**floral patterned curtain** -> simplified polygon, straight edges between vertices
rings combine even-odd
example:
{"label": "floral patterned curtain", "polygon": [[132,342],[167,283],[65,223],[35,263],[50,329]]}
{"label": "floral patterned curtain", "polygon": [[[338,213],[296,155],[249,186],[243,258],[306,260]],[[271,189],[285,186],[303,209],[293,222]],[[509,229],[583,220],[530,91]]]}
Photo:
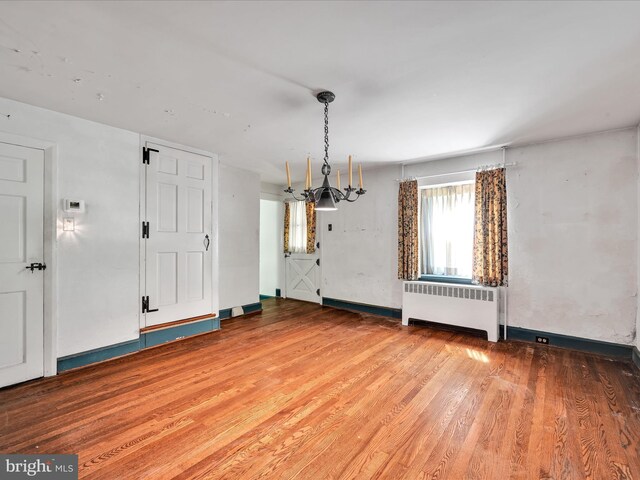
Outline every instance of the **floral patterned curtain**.
{"label": "floral patterned curtain", "polygon": [[508,266],[507,221],[507,204],[505,168],[477,172],[475,179],[475,226],[473,256],[473,283],[489,286],[502,286],[507,284]]}
{"label": "floral patterned curtain", "polygon": [[315,203],[310,202],[306,204],[307,235],[307,240],[306,253],[310,254],[315,252],[316,236],[316,220]]}
{"label": "floral patterned curtain", "polygon": [[[316,225],[316,219],[315,204],[312,202],[305,204],[306,218],[306,253],[315,253]],[[285,202],[284,217],[284,253],[290,253],[290,239],[291,217],[291,207],[290,202]]]}
{"label": "floral patterned curtain", "polygon": [[400,182],[399,186],[398,203],[398,279],[413,280],[417,279],[419,275],[418,266],[419,251],[418,228],[418,184],[416,180]]}
{"label": "floral patterned curtain", "polygon": [[285,209],[284,210],[284,253],[289,253],[289,240],[290,218],[290,207],[289,202],[285,202],[284,205]]}

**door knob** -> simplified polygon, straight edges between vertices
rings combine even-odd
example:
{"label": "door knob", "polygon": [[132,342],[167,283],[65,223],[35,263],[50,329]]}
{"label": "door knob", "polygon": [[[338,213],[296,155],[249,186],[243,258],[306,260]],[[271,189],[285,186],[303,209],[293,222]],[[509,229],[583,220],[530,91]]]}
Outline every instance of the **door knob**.
{"label": "door knob", "polygon": [[31,270],[32,274],[36,269],[40,271],[47,269],[46,268],[46,264],[40,263],[31,263],[30,266],[24,267],[27,269]]}

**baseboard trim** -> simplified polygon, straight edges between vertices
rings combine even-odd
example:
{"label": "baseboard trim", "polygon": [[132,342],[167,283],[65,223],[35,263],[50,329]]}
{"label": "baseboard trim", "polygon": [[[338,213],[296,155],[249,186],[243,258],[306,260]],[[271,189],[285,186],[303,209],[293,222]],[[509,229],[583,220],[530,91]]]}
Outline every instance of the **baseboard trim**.
{"label": "baseboard trim", "polygon": [[104,347],[59,358],[57,362],[57,369],[58,373],[136,353],[144,349],[206,333],[212,332],[220,329],[220,318],[208,318],[199,321],[141,333],[138,339]]}
{"label": "baseboard trim", "polygon": [[402,310],[393,308],[367,304],[353,302],[326,297],[322,297],[322,302],[323,306],[355,311],[372,314],[398,319],[402,319]]}
{"label": "baseboard trim", "polygon": [[243,307],[245,314],[261,311],[262,309],[262,303],[260,302],[259,302],[251,304],[245,305]]}
{"label": "baseboard trim", "polygon": [[274,298],[275,297],[271,295],[267,295],[261,294],[259,296],[260,301],[272,298]]}
{"label": "baseboard trim", "polygon": [[637,347],[633,347],[632,352],[632,360],[635,365],[640,369],[640,351]]}
{"label": "baseboard trim", "polygon": [[[547,332],[526,329],[519,327],[508,327],[507,331],[508,335],[508,339],[524,341],[536,343],[536,336],[541,336],[549,339],[549,346],[559,347],[611,356],[629,358],[632,353],[632,346],[613,343]],[[504,329],[501,327],[501,336]]]}
{"label": "baseboard trim", "polygon": [[[250,304],[242,305],[243,310],[245,315],[249,313],[258,312],[262,310],[262,303],[260,302]],[[227,308],[229,309],[224,309],[220,310],[219,315],[220,319],[224,319],[231,318],[231,314],[232,308]]]}
{"label": "baseboard trim", "polygon": [[125,342],[96,349],[76,354],[58,358],[57,363],[57,369],[58,373],[77,368],[115,358],[134,353],[140,351],[140,339]]}
{"label": "baseboard trim", "polygon": [[[553,333],[509,326],[507,329],[508,339],[536,343],[536,336],[541,336],[549,339],[549,345],[559,347],[617,357],[632,358],[634,362],[640,369],[640,352],[635,348],[631,346]],[[323,306],[374,314],[397,319],[402,319],[402,310],[393,308],[353,302],[323,297]],[[501,340],[503,337],[503,325],[500,329]]]}
{"label": "baseboard trim", "polygon": [[[230,318],[231,309],[222,309],[217,317],[143,333],[137,339],[63,357],[57,359],[57,369],[59,373],[135,353],[139,351],[166,343],[213,331],[220,330],[220,319]],[[640,369],[640,352],[637,347],[606,342],[510,326],[508,332],[508,339],[535,343],[535,336],[541,336],[549,338],[549,345],[559,347],[617,357],[630,358],[635,365]],[[402,310],[323,297],[323,306],[378,315],[396,319],[402,319]],[[262,304],[258,302],[242,306],[246,315],[258,313],[262,310]],[[501,326],[501,339],[504,332]]]}
{"label": "baseboard trim", "polygon": [[142,335],[140,339],[141,349],[151,347],[200,334],[220,329],[220,321],[216,318],[210,318],[198,322],[179,325],[171,328],[151,331]]}

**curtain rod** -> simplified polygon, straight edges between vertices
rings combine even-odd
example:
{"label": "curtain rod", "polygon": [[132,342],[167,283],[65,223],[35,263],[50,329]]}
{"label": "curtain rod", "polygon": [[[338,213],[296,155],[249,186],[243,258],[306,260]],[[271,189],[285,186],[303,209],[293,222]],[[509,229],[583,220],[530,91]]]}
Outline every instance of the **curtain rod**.
{"label": "curtain rod", "polygon": [[518,162],[512,162],[508,163],[503,163],[479,166],[475,168],[458,171],[451,172],[439,174],[421,176],[415,177],[415,176],[397,179],[395,180],[399,182],[410,180],[419,180],[428,178],[432,178],[452,175],[466,173],[502,168],[516,166]]}

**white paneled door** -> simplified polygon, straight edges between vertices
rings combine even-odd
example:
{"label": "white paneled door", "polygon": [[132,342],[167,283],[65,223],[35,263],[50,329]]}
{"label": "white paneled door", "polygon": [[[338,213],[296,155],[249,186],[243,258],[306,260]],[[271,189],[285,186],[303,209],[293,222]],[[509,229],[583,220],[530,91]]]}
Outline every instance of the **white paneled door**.
{"label": "white paneled door", "polygon": [[0,142],[0,387],[43,376],[43,300],[44,280],[43,217],[44,151]]}
{"label": "white paneled door", "polygon": [[145,327],[212,314],[212,234],[211,201],[212,185],[211,170],[212,158],[201,155],[147,142],[149,163],[145,166],[146,178],[143,220],[147,222],[148,238],[144,238],[145,250],[143,301],[148,297],[145,317]]}
{"label": "white paneled door", "polygon": [[286,297],[301,300],[317,303],[320,303],[321,298],[319,292],[319,257],[316,251],[316,254],[295,253],[289,254],[285,258],[286,292]]}

